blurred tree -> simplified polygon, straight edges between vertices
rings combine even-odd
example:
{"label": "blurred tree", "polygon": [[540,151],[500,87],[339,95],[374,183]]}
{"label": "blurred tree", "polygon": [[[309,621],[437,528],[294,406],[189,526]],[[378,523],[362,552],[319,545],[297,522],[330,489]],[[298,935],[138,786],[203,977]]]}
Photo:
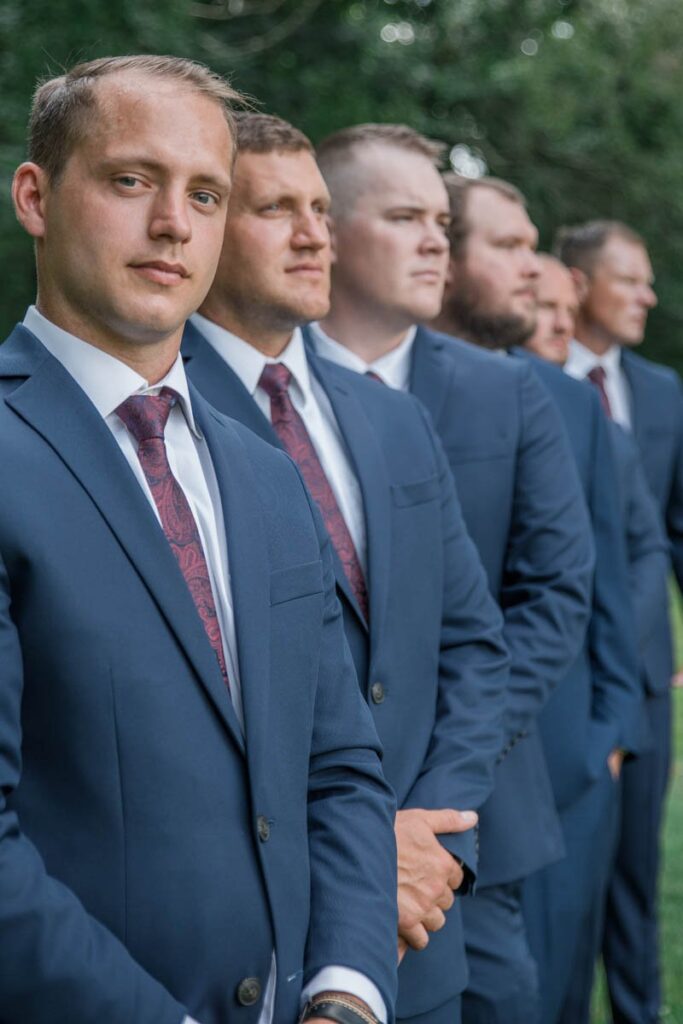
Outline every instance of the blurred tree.
{"label": "blurred tree", "polygon": [[[683,106],[683,6],[679,0],[245,0],[173,0],[162,7],[137,0],[107,11],[98,0],[31,1],[0,0],[0,51],[9,55],[0,62],[4,112],[0,135],[0,172],[6,180],[19,155],[29,93],[35,74],[74,57],[146,49],[189,54],[230,75],[235,85],[253,95],[264,108],[294,121],[316,140],[343,125],[360,121],[406,121],[455,148],[454,164],[472,173],[485,164],[490,173],[511,179],[526,192],[545,247],[560,224],[598,216],[619,217],[640,230],[648,238],[656,270],[660,305],[653,315],[645,352],[683,368],[683,275],[679,274],[677,245],[683,224]],[[30,293],[28,249],[10,223],[9,210],[3,194],[1,242],[8,265],[20,273],[0,298],[0,317],[4,327],[17,316]]]}

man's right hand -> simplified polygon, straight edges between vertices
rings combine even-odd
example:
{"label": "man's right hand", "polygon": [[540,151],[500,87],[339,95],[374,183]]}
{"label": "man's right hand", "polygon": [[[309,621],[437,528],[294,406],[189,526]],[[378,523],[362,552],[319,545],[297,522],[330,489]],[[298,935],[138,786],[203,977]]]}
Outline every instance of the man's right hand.
{"label": "man's right hand", "polygon": [[463,871],[457,861],[438,841],[438,834],[463,832],[473,828],[479,819],[473,811],[408,809],[399,811],[396,816],[395,827],[398,855],[398,887],[399,937],[414,949],[424,949],[429,941],[428,932],[438,931],[445,924],[445,913],[454,903],[454,892],[463,882]]}

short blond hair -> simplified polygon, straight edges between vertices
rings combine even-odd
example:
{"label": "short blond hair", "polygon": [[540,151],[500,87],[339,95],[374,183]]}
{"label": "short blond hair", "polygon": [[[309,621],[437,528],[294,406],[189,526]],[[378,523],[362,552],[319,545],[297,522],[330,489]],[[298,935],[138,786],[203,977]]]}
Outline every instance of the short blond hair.
{"label": "short blond hair", "polygon": [[202,64],[188,59],[171,56],[143,55],[130,55],[118,57],[107,57],[77,64],[64,74],[40,83],[34,93],[28,129],[28,158],[45,170],[51,183],[58,181],[73,150],[86,133],[89,122],[96,110],[96,83],[106,76],[126,72],[159,78],[174,79],[215,101],[223,110],[231,135],[235,136],[233,105],[244,102],[243,97],[223,78]]}

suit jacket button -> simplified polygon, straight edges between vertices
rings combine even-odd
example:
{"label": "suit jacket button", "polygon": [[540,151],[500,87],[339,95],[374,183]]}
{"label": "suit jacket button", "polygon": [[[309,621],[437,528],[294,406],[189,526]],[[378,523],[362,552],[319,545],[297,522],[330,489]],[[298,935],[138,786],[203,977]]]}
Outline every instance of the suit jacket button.
{"label": "suit jacket button", "polygon": [[241,1006],[252,1006],[256,1004],[261,996],[261,985],[258,977],[247,977],[240,982],[237,989],[237,999]]}
{"label": "suit jacket button", "polygon": [[372,701],[376,704],[381,704],[385,698],[385,691],[383,685],[379,682],[374,682],[371,687],[371,695]]}
{"label": "suit jacket button", "polygon": [[257,833],[261,842],[267,842],[270,837],[270,826],[268,821],[265,816],[259,815],[257,819]]}

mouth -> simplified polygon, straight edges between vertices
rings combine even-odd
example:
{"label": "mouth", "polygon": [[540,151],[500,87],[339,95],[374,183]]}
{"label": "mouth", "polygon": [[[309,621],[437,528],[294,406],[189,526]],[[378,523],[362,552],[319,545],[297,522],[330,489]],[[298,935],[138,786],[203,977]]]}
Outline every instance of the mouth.
{"label": "mouth", "polygon": [[137,274],[154,283],[171,287],[179,285],[190,276],[186,268],[181,264],[155,260],[128,264]]}
{"label": "mouth", "polygon": [[443,275],[439,270],[425,269],[425,270],[413,272],[414,273],[410,276],[425,283],[436,284],[441,284],[445,280]]}
{"label": "mouth", "polygon": [[319,277],[324,274],[324,268],[318,264],[308,263],[301,263],[287,269],[286,273],[306,276]]}

